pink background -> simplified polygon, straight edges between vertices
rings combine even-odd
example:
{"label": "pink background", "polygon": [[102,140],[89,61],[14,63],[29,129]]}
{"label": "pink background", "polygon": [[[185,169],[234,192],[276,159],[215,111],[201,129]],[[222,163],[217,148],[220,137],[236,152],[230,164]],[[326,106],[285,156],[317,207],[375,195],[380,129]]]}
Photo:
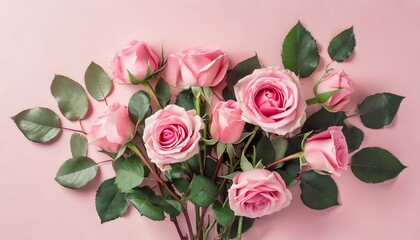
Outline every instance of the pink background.
{"label": "pink background", "polygon": [[[64,132],[58,141],[46,146],[27,141],[9,118],[25,108],[44,106],[58,111],[56,103],[48,90],[54,74],[66,75],[82,83],[85,69],[92,60],[107,67],[114,52],[133,39],[147,40],[158,51],[163,43],[166,54],[194,46],[216,46],[227,52],[233,65],[257,52],[265,65],[281,65],[281,46],[283,38],[299,18],[317,40],[322,57],[320,66],[324,67],[328,60],[326,52],[329,40],[342,30],[353,25],[357,41],[356,53],[350,62],[334,66],[344,69],[352,78],[357,91],[353,100],[355,104],[371,93],[389,91],[405,96],[397,120],[383,131],[367,130],[364,146],[379,146],[389,149],[407,166],[398,179],[375,185],[365,184],[356,179],[349,170],[337,179],[342,205],[323,211],[314,211],[304,206],[299,198],[300,190],[296,185],[292,190],[294,197],[290,206],[280,212],[256,221],[253,229],[243,239],[312,239],[316,240],[391,239],[420,239],[420,188],[418,183],[420,162],[417,152],[420,146],[418,135],[420,128],[418,123],[420,100],[420,83],[418,71],[420,66],[420,2],[415,0],[395,1],[388,0],[314,1],[267,1],[214,0],[203,2],[192,0],[105,1],[66,0],[22,1],[0,0],[0,63],[1,69],[0,100],[2,104],[0,119],[1,128],[0,147],[0,239],[80,239],[177,239],[175,228],[169,221],[155,223],[141,216],[133,208],[121,219],[101,225],[95,210],[95,193],[100,181],[112,177],[113,173],[110,165],[102,166],[99,178],[86,189],[74,191],[63,188],[53,180],[60,164],[70,157],[69,140],[71,132]],[[127,104],[131,92],[138,90],[116,85],[112,98]],[[93,102],[95,109],[91,118],[84,122],[85,126],[102,110],[104,104]],[[305,88],[309,91],[317,73],[305,82]],[[63,125],[69,127],[78,125],[63,119]],[[91,149],[91,156],[98,160],[102,158]],[[361,123],[356,119],[352,121],[359,127]]]}

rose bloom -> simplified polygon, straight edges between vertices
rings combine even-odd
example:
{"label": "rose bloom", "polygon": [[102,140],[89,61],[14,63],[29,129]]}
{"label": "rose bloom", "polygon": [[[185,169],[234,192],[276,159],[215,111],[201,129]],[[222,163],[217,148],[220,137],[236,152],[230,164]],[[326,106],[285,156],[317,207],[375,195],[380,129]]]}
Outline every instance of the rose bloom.
{"label": "rose bloom", "polygon": [[341,88],[341,90],[337,92],[328,99],[326,103],[322,103],[329,111],[335,112],[341,110],[350,100],[350,96],[353,91],[353,87],[351,81],[347,75],[342,71],[341,72],[330,74],[332,73],[327,73],[321,80],[316,88],[316,95],[337,90]]}
{"label": "rose bloom", "polygon": [[113,103],[115,104],[110,105],[104,114],[98,118],[95,124],[91,128],[90,132],[88,132],[88,137],[93,140],[92,142],[108,152],[117,152],[121,146],[131,140],[135,134],[136,128],[129,117],[128,109],[124,106],[122,106],[118,103]]}
{"label": "rose bloom", "polygon": [[218,102],[212,111],[212,119],[210,129],[211,136],[216,140],[225,143],[233,143],[239,140],[244,129],[245,123],[242,119],[242,111],[240,108],[238,103],[232,100],[229,100],[225,102]]}
{"label": "rose bloom", "polygon": [[228,190],[229,204],[231,208],[237,216],[243,216],[251,218],[256,218],[271,214],[288,206],[292,198],[291,192],[287,189],[284,181],[278,173],[263,169],[253,169],[238,174],[234,177],[232,187]]}
{"label": "rose bloom", "polygon": [[325,131],[315,135],[307,139],[304,145],[304,155],[307,162],[308,162],[312,169],[326,172],[334,174],[339,176],[342,169],[346,169],[349,161],[348,153],[348,149],[346,140],[342,132],[342,126],[332,126]]}
{"label": "rose bloom", "polygon": [[224,78],[226,74],[228,66],[228,59],[226,53],[218,49],[206,48],[193,48],[184,50],[180,53],[176,54],[171,54],[168,58],[166,67],[164,71],[164,78],[170,85],[182,88],[187,88],[191,86],[212,87],[220,83]]}
{"label": "rose bloom", "polygon": [[301,86],[299,80],[294,73],[288,70],[280,70],[271,66],[270,68],[258,69],[251,74],[241,79],[234,87],[234,91],[238,102],[244,113],[244,120],[254,125],[258,125],[265,131],[280,135],[284,135],[293,131],[301,126],[305,119],[305,113],[306,103],[301,90]]}
{"label": "rose bloom", "polygon": [[131,84],[129,76],[128,71],[139,80],[147,76],[148,68],[150,68],[150,73],[155,72],[159,66],[159,59],[153,52],[147,44],[147,43],[135,40],[131,42],[126,47],[119,51],[115,54],[111,65],[112,73],[112,78],[119,83],[124,84]]}
{"label": "rose bloom", "polygon": [[158,111],[145,120],[145,127],[143,135],[143,139],[147,153],[151,159],[162,171],[170,169],[167,165],[187,160],[199,152],[199,147],[198,143],[201,137],[200,131],[203,127],[202,119],[196,115],[195,110],[187,111],[185,109],[175,105],[169,105]]}

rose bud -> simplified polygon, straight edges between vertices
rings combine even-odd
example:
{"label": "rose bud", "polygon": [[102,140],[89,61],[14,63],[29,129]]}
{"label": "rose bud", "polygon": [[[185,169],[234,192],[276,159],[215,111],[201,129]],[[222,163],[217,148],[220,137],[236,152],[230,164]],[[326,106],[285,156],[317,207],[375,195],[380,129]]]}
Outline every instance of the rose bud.
{"label": "rose bud", "polygon": [[225,53],[218,49],[204,48],[193,48],[184,50],[180,53],[170,55],[167,61],[167,65],[163,73],[164,75],[164,79],[171,85],[180,88],[189,88],[190,86],[213,87],[220,83],[224,78],[226,74],[228,66],[228,59],[226,53]]}
{"label": "rose bud", "polygon": [[318,97],[322,94],[335,91],[330,97],[322,102],[321,103],[326,109],[332,112],[336,112],[341,110],[350,100],[350,96],[353,91],[352,83],[348,76],[342,71],[341,72],[330,74],[332,73],[327,73],[321,80],[317,86],[315,90]]}
{"label": "rose bud", "polygon": [[201,137],[200,131],[203,127],[202,119],[196,115],[195,110],[186,111],[185,109],[175,105],[168,105],[163,109],[159,110],[145,120],[145,128],[143,134],[143,139],[147,153],[153,163],[155,163],[162,171],[170,169],[169,164],[186,161],[187,160],[199,152],[199,147],[198,143]]}
{"label": "rose bud", "polygon": [[254,125],[259,125],[265,131],[282,135],[290,133],[300,127],[303,123],[305,119],[305,112],[306,104],[299,80],[294,73],[288,70],[279,70],[278,68],[270,67],[272,68],[257,69],[250,75],[244,77],[234,86],[234,90],[237,101],[242,109],[244,116],[244,120]]}
{"label": "rose bud", "polygon": [[210,133],[212,138],[223,143],[233,143],[239,140],[243,131],[246,122],[242,120],[242,111],[239,107],[238,103],[232,100],[229,100],[225,102],[218,102],[212,111],[212,119],[210,129]]}
{"label": "rose bud", "polygon": [[148,73],[150,74],[154,72],[158,69],[159,65],[159,59],[153,52],[147,44],[147,43],[135,40],[131,42],[126,47],[119,51],[115,54],[111,65],[112,73],[112,78],[119,83],[124,84],[132,84],[131,80],[130,82],[129,72],[138,80],[144,79]]}
{"label": "rose bud", "polygon": [[347,143],[343,133],[342,132],[342,126],[332,126],[325,131],[317,134],[307,139],[304,145],[304,156],[306,160],[309,164],[312,169],[325,172],[334,174],[339,176],[342,169],[346,169],[349,161]]}
{"label": "rose bud", "polygon": [[234,177],[232,185],[228,191],[229,203],[231,208],[237,216],[243,216],[251,218],[256,218],[271,214],[288,206],[292,198],[291,192],[287,189],[284,181],[278,173],[263,169],[252,169],[238,174]]}
{"label": "rose bud", "polygon": [[120,147],[124,144],[131,140],[135,134],[136,129],[135,126],[130,119],[127,107],[122,106],[118,103],[114,103],[108,107],[107,111],[97,119],[96,123],[91,127],[91,131],[88,133],[88,137],[93,140],[92,142],[108,152],[117,152]]}

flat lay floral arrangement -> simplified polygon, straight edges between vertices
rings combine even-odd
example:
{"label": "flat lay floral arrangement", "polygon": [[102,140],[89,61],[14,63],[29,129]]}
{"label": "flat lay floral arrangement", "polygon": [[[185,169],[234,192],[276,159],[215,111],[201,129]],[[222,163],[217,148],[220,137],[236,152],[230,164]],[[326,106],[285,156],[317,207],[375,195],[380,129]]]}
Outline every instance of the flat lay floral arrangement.
{"label": "flat lay floral arrangement", "polygon": [[[363,130],[348,123],[348,118],[360,118],[364,128],[381,129],[392,123],[404,97],[389,92],[379,93],[368,96],[352,110],[346,110],[354,90],[350,74],[341,69],[340,63],[349,59],[353,54],[356,44],[353,28],[348,28],[332,38],[327,48],[330,63],[320,75],[314,76],[320,60],[319,49],[313,36],[299,21],[288,33],[278,50],[282,57],[283,67],[262,65],[256,55],[230,68],[227,53],[217,48],[192,48],[170,54],[165,60],[163,52],[157,55],[145,42],[134,41],[115,54],[108,71],[92,62],[86,70],[84,82],[87,92],[78,82],[61,75],[56,75],[51,85],[51,92],[63,117],[74,123],[74,128],[62,127],[59,115],[48,108],[38,107],[25,110],[11,117],[25,137],[34,142],[47,143],[59,137],[62,131],[73,131],[70,141],[71,154],[58,170],[55,180],[64,187],[74,189],[83,188],[91,182],[104,164],[112,164],[116,176],[101,183],[96,194],[96,209],[102,223],[116,219],[124,215],[130,205],[134,206],[141,215],[157,221],[168,219],[174,223],[180,239],[241,239],[242,233],[251,228],[255,219],[280,212],[299,197],[292,195],[288,189],[300,187],[302,202],[311,209],[322,210],[338,205],[338,191],[335,180],[348,169],[364,183],[380,183],[397,177],[405,167],[390,151],[375,146],[359,149],[364,138]],[[127,105],[106,101],[116,82],[119,87],[134,87],[141,89],[132,95]],[[93,100],[103,102],[104,111],[88,129],[84,129],[83,124]],[[109,156],[109,160],[98,162],[88,157],[88,144],[98,145],[102,153]],[[306,99],[303,93],[304,86],[313,88],[313,96]],[[320,109],[308,117],[306,110],[317,105]],[[180,89],[173,97],[170,86]],[[186,225],[179,225],[179,218],[184,218]]]}

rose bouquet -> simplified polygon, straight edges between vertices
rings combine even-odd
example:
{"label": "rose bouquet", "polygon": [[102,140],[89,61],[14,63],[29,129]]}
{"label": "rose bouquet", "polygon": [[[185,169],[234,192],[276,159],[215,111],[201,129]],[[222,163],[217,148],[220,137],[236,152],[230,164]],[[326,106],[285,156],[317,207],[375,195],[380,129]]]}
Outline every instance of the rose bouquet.
{"label": "rose bouquet", "polygon": [[[62,130],[74,131],[70,143],[72,157],[63,163],[56,174],[56,181],[65,187],[75,189],[84,187],[96,177],[100,166],[111,162],[116,175],[101,184],[96,194],[96,209],[102,223],[122,217],[131,204],[142,215],[156,221],[167,219],[173,222],[181,239],[218,239],[241,238],[242,233],[251,227],[255,219],[277,212],[289,205],[293,197],[288,188],[300,186],[302,202],[310,208],[320,210],[338,205],[338,190],[332,175],[338,176],[349,167],[357,178],[368,183],[379,183],[396,177],[406,167],[387,150],[377,147],[359,149],[364,137],[363,130],[348,124],[347,118],[359,117],[366,128],[381,129],[393,121],[403,97],[390,93],[379,93],[367,97],[354,110],[347,107],[354,89],[349,77],[344,71],[331,68],[350,58],[356,45],[353,28],[346,29],[331,40],[327,49],[331,62],[322,73],[314,78],[313,97],[306,99],[302,91],[305,82],[317,68],[320,60],[317,44],[311,35],[299,21],[285,37],[282,49],[283,68],[262,66],[256,55],[230,68],[227,53],[215,48],[193,48],[169,55],[167,60],[156,55],[145,42],[134,41],[115,54],[109,72],[92,62],[85,72],[85,86],[91,98],[105,103],[106,109],[85,132],[82,122],[88,114],[90,99],[82,86],[77,82],[61,75],[56,75],[50,88],[63,117],[80,125],[80,130],[62,127],[59,115],[47,108],[33,108],[22,111],[12,118],[25,137],[35,142],[46,143],[60,136]],[[133,94],[127,105],[107,101],[114,82],[124,85],[140,85],[142,89]],[[100,152],[112,158],[98,163],[88,156],[88,143],[100,147]],[[307,109],[313,104],[322,107],[307,118]],[[185,217],[186,226],[180,226],[177,220]],[[170,86],[180,90],[171,92]],[[196,218],[191,218],[193,210]]]}

